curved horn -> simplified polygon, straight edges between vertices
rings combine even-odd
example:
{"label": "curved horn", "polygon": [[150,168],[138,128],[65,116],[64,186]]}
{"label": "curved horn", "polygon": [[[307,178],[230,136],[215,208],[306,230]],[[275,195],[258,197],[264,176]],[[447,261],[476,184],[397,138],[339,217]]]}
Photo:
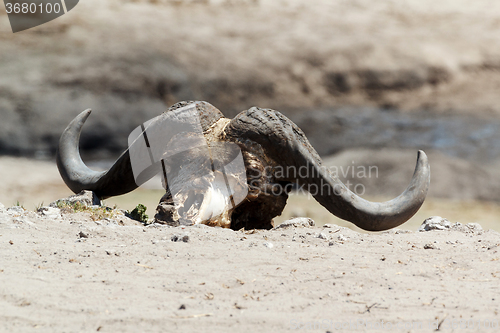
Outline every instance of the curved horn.
{"label": "curved horn", "polygon": [[393,228],[405,222],[416,213],[424,201],[427,193],[430,180],[430,169],[426,155],[423,151],[419,151],[415,172],[408,188],[398,197],[390,201],[379,203],[367,201],[349,190],[338,178],[333,176],[327,169],[321,166],[321,159],[298,126],[279,112],[266,109],[253,108],[236,116],[226,128],[225,135],[234,140],[247,138],[261,145],[267,155],[287,170],[289,165],[299,170],[305,167],[308,171],[307,178],[287,175],[282,180],[291,181],[297,181],[301,185],[315,185],[315,193],[311,193],[319,203],[336,216],[351,222],[364,230],[373,231],[380,231]]}
{"label": "curved horn", "polygon": [[56,160],[59,171],[65,183],[74,193],[78,193],[83,190],[89,190],[94,192],[100,199],[104,199],[113,196],[125,194],[137,188],[132,169],[128,149],[122,154],[108,171],[97,172],[87,167],[82,160],[79,151],[79,141],[81,130],[92,110],[88,109],[79,114],[67,127],[61,136],[57,153]]}
{"label": "curved horn", "polygon": [[317,201],[333,214],[340,218],[351,222],[362,229],[370,231],[378,231],[387,230],[399,226],[411,218],[419,209],[423,203],[427,193],[430,180],[430,169],[427,157],[423,151],[418,152],[416,167],[411,182],[404,192],[396,198],[385,202],[370,202],[358,196],[347,188],[337,177],[331,175],[329,171],[315,163],[307,163],[310,176],[307,181],[302,181],[302,185],[307,185],[314,184],[317,191],[314,196]]}

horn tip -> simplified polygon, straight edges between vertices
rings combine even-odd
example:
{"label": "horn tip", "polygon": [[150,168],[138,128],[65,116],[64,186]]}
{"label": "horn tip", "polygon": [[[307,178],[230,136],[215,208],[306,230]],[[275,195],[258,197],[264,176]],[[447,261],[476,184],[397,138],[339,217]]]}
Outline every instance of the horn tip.
{"label": "horn tip", "polygon": [[420,160],[427,160],[427,156],[425,152],[423,150],[419,150],[417,155],[417,159]]}
{"label": "horn tip", "polygon": [[93,110],[89,108],[79,114],[75,119],[76,121],[77,119],[79,120],[83,123],[82,124],[85,122],[91,113],[92,111]]}

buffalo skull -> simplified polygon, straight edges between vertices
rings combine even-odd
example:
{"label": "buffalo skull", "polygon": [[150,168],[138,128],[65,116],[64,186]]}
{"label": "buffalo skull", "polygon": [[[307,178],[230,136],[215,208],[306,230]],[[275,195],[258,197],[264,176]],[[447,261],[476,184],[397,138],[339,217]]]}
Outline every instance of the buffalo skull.
{"label": "buffalo skull", "polygon": [[[201,223],[226,227],[234,229],[273,228],[272,219],[281,214],[286,204],[289,191],[296,186],[309,189],[314,185],[314,198],[331,213],[367,231],[379,231],[393,228],[405,222],[415,214],[423,203],[426,196],[430,180],[430,170],[426,154],[422,151],[418,152],[416,167],[409,187],[396,198],[386,202],[371,202],[363,199],[352,192],[334,175],[322,165],[321,159],[298,126],[279,112],[255,107],[240,113],[232,119],[226,119],[219,110],[205,102],[180,102],[169,108],[164,114],[188,107],[196,109],[199,119],[200,131],[207,144],[207,150],[192,149],[177,155],[176,159],[168,157],[164,159],[163,170],[171,168],[170,177],[164,177],[165,195],[161,198],[155,218],[157,222],[175,225]],[[83,162],[79,153],[79,139],[82,128],[91,111],[87,110],[80,114],[70,123],[61,136],[57,156],[57,165],[64,181],[75,194],[85,189],[92,191],[101,199],[128,193],[138,187],[138,173],[133,171],[132,144],[117,160],[109,170],[101,172],[92,171]],[[214,169],[214,165],[227,165],[237,157],[241,157],[244,173],[224,175],[225,183],[236,191],[222,194],[220,187],[214,185],[221,173]],[[154,168],[143,174],[147,178],[158,170]],[[228,153],[228,144],[238,148]],[[235,192],[240,193],[240,200],[234,201]],[[171,191],[175,186],[183,191]],[[298,174],[299,169],[307,171]],[[172,144],[182,141],[175,139]]]}

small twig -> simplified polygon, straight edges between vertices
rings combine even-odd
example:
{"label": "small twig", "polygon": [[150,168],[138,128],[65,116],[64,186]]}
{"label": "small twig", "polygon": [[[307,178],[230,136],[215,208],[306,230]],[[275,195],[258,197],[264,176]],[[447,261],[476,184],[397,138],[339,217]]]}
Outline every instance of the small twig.
{"label": "small twig", "polygon": [[448,314],[446,314],[442,320],[438,323],[438,327],[434,330],[436,331],[440,331],[440,329],[442,325],[446,318],[447,318]]}
{"label": "small twig", "polygon": [[353,300],[348,300],[348,302],[359,304],[366,304],[366,302],[361,302]]}
{"label": "small twig", "polygon": [[369,313],[372,308],[377,306],[378,304],[379,306],[379,303],[375,303],[369,306],[366,306],[365,304],[366,309],[364,313],[368,312]]}

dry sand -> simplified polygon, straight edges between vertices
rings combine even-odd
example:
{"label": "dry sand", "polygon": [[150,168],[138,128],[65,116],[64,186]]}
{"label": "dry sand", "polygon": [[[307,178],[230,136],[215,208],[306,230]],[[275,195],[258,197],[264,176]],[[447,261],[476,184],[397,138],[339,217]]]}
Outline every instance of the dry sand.
{"label": "dry sand", "polygon": [[[121,215],[103,219],[84,213],[44,216],[33,211],[37,199],[46,198],[45,203],[70,194],[58,176],[54,163],[3,157],[0,161],[0,195],[8,207],[16,197],[32,201],[27,210],[18,207],[0,211],[0,332],[194,332],[258,332],[269,331],[336,332],[343,324],[343,331],[362,331],[431,332],[439,323],[441,332],[494,332],[483,327],[497,321],[500,271],[500,234],[496,231],[463,226],[456,230],[420,232],[401,230],[367,234],[333,224],[323,227],[322,223],[336,221],[345,225],[349,223],[334,218],[302,197],[292,197],[281,221],[290,216],[303,214],[317,219],[317,227],[279,229],[268,231],[236,231],[207,227],[171,228],[163,226],[144,226]],[[467,216],[488,220],[497,228],[498,208],[493,204],[467,202],[437,201],[431,197],[413,220],[400,227],[414,229],[431,213],[453,212],[465,225]],[[138,203],[149,199],[153,206],[160,197],[158,192],[139,191],[116,199],[122,208],[131,209]],[[454,329],[467,319],[468,330]]]}
{"label": "dry sand", "polygon": [[465,332],[493,332],[499,330],[485,329],[484,325],[498,325],[499,311],[500,233],[462,226],[462,231],[440,231],[416,232],[397,230],[374,234],[363,234],[339,226],[279,229],[268,231],[242,231],[205,227],[180,228],[136,225],[124,217],[93,221],[87,213],[68,214],[45,217],[33,212],[2,211],[0,215],[0,332],[13,332],[283,332],[298,329],[303,332],[334,332],[344,325],[343,331],[365,331],[430,332],[440,324],[440,331],[457,332],[456,325],[469,325]]}

